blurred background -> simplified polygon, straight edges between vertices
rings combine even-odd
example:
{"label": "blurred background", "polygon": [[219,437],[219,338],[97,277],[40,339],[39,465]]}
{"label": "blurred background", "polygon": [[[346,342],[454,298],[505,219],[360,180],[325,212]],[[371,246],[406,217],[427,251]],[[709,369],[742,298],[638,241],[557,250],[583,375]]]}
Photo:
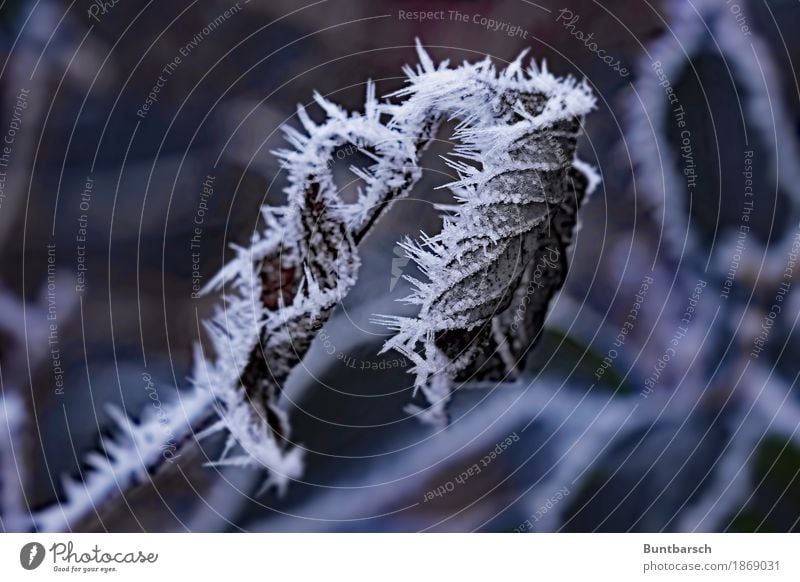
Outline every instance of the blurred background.
{"label": "blurred background", "polygon": [[[414,272],[396,244],[403,236],[437,232],[441,221],[432,204],[445,201],[452,171],[439,160],[452,146],[444,134],[423,158],[424,174],[411,197],[398,203],[363,244],[361,276],[289,382],[284,404],[306,456],[305,475],[282,496],[262,490],[264,475],[252,470],[206,466],[221,453],[221,440],[193,441],[145,483],[104,501],[69,525],[78,531],[797,531],[800,527],[800,397],[798,393],[800,205],[798,39],[800,7],[791,0],[534,1],[266,0],[161,2],[26,0],[0,4],[0,381],[0,504],[4,531],[23,527],[26,516],[64,499],[64,474],[81,480],[91,468],[85,459],[114,428],[108,405],[117,404],[135,419],[153,402],[179,402],[192,365],[192,350],[220,297],[195,294],[260,226],[259,206],[283,203],[284,176],[271,150],[285,146],[280,125],[298,125],[294,109],[317,92],[351,110],[361,110],[368,78],[382,96],[404,85],[403,64],[415,64],[414,38],[419,38],[435,60],[472,61],[489,55],[501,66],[524,50],[553,73],[587,79],[598,99],[579,144],[580,157],[597,168],[603,181],[583,208],[567,281],[547,317],[546,332],[518,382],[455,393],[451,427],[436,432],[403,412],[412,395],[407,360],[396,354],[377,355],[387,331],[368,322],[372,313],[414,313],[396,302],[410,290],[402,275]],[[343,150],[331,167],[344,192],[358,186],[349,166],[363,163],[361,153]]]}

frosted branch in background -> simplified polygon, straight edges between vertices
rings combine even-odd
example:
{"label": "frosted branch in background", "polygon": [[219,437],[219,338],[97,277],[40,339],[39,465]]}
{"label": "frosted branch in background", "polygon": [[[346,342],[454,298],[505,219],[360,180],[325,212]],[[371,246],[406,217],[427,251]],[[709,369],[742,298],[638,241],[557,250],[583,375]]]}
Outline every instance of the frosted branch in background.
{"label": "frosted branch in background", "polygon": [[23,486],[25,479],[21,446],[24,441],[24,432],[27,427],[26,414],[22,400],[10,390],[3,389],[0,398],[0,529],[5,532],[24,531],[29,521],[29,512]]}

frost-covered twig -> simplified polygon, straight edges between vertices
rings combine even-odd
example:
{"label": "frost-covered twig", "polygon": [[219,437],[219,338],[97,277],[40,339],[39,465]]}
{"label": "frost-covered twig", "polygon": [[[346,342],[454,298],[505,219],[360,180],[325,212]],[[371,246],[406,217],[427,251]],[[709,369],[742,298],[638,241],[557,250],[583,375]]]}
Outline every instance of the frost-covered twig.
{"label": "frost-covered twig", "polygon": [[83,520],[94,515],[100,515],[106,503],[118,496],[122,496],[133,487],[148,482],[157,469],[177,456],[176,450],[183,448],[190,440],[194,429],[204,426],[214,405],[214,395],[204,390],[194,389],[183,394],[178,402],[163,405],[162,409],[156,410],[151,407],[138,423],[116,408],[109,409],[116,426],[114,436],[101,441],[101,450],[89,454],[86,458],[87,469],[82,481],[67,477],[62,479],[65,500],[32,515],[34,524],[39,531],[71,531],[77,529]]}
{"label": "frost-covered twig", "polygon": [[[356,244],[390,202],[407,192],[419,176],[417,156],[444,117],[461,119],[455,137],[462,142],[455,155],[482,165],[481,171],[463,162],[449,162],[462,178],[450,186],[462,204],[439,236],[425,240],[425,248],[408,243],[405,248],[431,278],[410,300],[424,306],[419,320],[385,318],[401,332],[385,348],[395,347],[414,361],[417,381],[432,405],[425,415],[440,418],[449,392],[447,375],[427,380],[449,356],[440,351],[443,343],[458,347],[456,369],[463,369],[481,352],[472,347],[468,356],[458,352],[473,341],[468,336],[496,313],[504,313],[524,273],[551,240],[561,251],[571,238],[574,216],[586,188],[586,174],[595,175],[573,158],[581,118],[595,103],[587,87],[522,65],[522,56],[499,74],[489,59],[450,70],[445,63],[436,68],[421,46],[417,46],[421,63],[416,71],[408,68],[409,86],[393,95],[403,103],[378,104],[372,84],[368,85],[365,114],[348,114],[318,95],[316,101],[329,117],[321,126],[314,123],[302,107],[297,111],[307,135],[287,128],[287,136],[295,149],[278,151],[289,177],[288,207],[263,212],[267,228],[213,283],[233,282],[239,292],[209,328],[221,359],[208,367],[207,385],[220,389],[224,409],[216,428],[226,428],[231,435],[220,463],[242,465],[258,463],[270,469],[270,481],[282,487],[298,471],[299,451],[288,446],[289,423],[279,404],[281,387],[337,303],[355,283],[359,262]],[[328,164],[337,149],[352,143],[376,161],[369,170],[354,170],[368,185],[352,205],[341,201]],[[246,338],[227,320],[232,310],[247,330],[247,320],[264,322]],[[434,309],[446,317],[425,330],[414,325]],[[428,335],[424,358],[416,354],[416,343]],[[433,345],[435,333],[450,331],[452,336],[438,338],[439,346]],[[492,279],[497,288],[488,294],[483,283]],[[504,318],[492,326],[509,328],[512,322]],[[563,279],[563,260],[557,262],[561,271],[556,288]],[[240,357],[248,353],[243,373]],[[384,126],[381,115],[391,118]]]}
{"label": "frost-covered twig", "polygon": [[[178,415],[179,405],[172,405],[174,441],[183,443],[200,428],[200,437],[224,430],[229,436],[218,464],[267,468],[269,484],[281,490],[302,472],[302,449],[292,444],[289,420],[280,403],[282,387],[339,301],[355,284],[359,263],[357,244],[392,202],[408,192],[420,175],[417,159],[442,120],[452,116],[462,120],[455,137],[463,142],[456,154],[483,167],[478,171],[463,162],[450,162],[461,178],[452,187],[461,203],[441,235],[427,240],[427,248],[407,246],[433,278],[416,295],[421,303],[444,299],[456,320],[451,341],[467,346],[470,335],[496,315],[506,312],[519,287],[536,276],[535,261],[554,244],[561,253],[554,282],[548,282],[535,314],[537,319],[564,276],[563,250],[570,240],[577,208],[595,174],[573,157],[581,118],[595,103],[586,85],[558,78],[533,66],[523,70],[521,57],[500,74],[489,60],[452,69],[444,62],[437,68],[419,45],[420,67],[409,74],[409,87],[394,95],[395,101],[378,103],[373,85],[368,83],[365,113],[348,113],[316,94],[315,99],[328,118],[319,125],[300,107],[297,112],[305,133],[289,128],[285,131],[293,149],[276,151],[288,175],[287,206],[262,208],[264,227],[210,283],[208,290],[225,289],[225,301],[206,325],[212,353],[196,348],[188,414]],[[70,485],[62,521],[52,508],[38,523],[68,527],[100,501],[147,477],[159,466],[164,438],[155,419],[145,418],[139,425],[119,419],[128,434],[105,446],[110,459],[94,457],[95,472],[82,488]],[[353,204],[344,203],[333,180],[329,161],[348,143],[375,161],[369,169],[351,169],[367,185]],[[437,416],[444,406],[427,380],[436,366],[445,337],[426,338],[427,354],[422,360],[414,354],[418,382],[432,403],[430,415]],[[463,297],[440,295],[446,279],[463,290],[471,280],[480,284],[480,273],[506,277],[507,298],[499,286],[491,296],[480,286]],[[407,324],[395,321],[401,329],[398,339],[387,345],[413,355],[414,345]],[[520,324],[506,314],[491,325],[508,338]],[[456,355],[452,369],[464,371],[484,351],[471,347],[470,356]],[[519,345],[499,348],[517,362],[530,342],[528,337]],[[476,262],[470,274],[451,261]],[[435,260],[442,276],[432,273]]]}

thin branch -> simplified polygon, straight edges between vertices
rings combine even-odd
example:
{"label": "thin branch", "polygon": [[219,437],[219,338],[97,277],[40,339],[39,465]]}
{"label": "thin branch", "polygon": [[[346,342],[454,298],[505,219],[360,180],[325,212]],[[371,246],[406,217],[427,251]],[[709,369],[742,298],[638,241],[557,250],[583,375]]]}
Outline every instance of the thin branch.
{"label": "thin branch", "polygon": [[[316,94],[315,101],[327,113],[327,120],[318,126],[301,106],[297,112],[305,133],[286,127],[286,135],[293,148],[277,152],[288,175],[287,206],[262,209],[265,227],[210,284],[208,290],[225,289],[224,300],[206,326],[212,353],[196,348],[191,393],[169,407],[167,423],[148,414],[137,424],[122,416],[116,419],[124,434],[103,443],[104,455],[95,454],[88,459],[93,469],[82,484],[67,480],[65,502],[36,516],[36,523],[45,529],[70,529],[98,506],[145,479],[164,464],[163,447],[167,441],[179,447],[191,440],[225,430],[227,443],[216,465],[267,468],[267,485],[282,490],[303,471],[301,447],[293,446],[288,416],[280,405],[282,386],[332,312],[355,283],[360,262],[357,245],[393,201],[407,194],[421,174],[416,160],[445,116],[462,119],[456,137],[464,143],[456,154],[483,164],[483,173],[471,174],[465,165],[456,165],[462,178],[452,186],[458,198],[473,197],[444,231],[450,235],[455,224],[460,230],[459,241],[468,245],[465,229],[470,220],[485,221],[485,227],[499,231],[469,251],[475,256],[501,241],[505,248],[515,236],[533,244],[510,285],[512,295],[542,236],[559,218],[568,188],[568,176],[592,176],[584,166],[574,164],[574,151],[581,115],[593,108],[594,100],[585,84],[559,79],[533,66],[523,70],[520,58],[499,74],[489,60],[452,69],[444,63],[436,67],[420,45],[418,69],[406,68],[410,86],[392,97],[403,101],[378,103],[373,85],[368,83],[365,113],[348,113]],[[328,164],[338,149],[351,143],[376,161],[368,170],[354,170],[367,185],[354,204],[343,203]],[[503,205],[512,207],[523,222],[511,222],[490,218]],[[557,236],[566,245],[574,225],[574,207]],[[430,370],[415,355],[418,377],[427,378]],[[391,345],[410,353],[410,342],[401,339]],[[582,198],[582,193],[573,195],[576,206]]]}

